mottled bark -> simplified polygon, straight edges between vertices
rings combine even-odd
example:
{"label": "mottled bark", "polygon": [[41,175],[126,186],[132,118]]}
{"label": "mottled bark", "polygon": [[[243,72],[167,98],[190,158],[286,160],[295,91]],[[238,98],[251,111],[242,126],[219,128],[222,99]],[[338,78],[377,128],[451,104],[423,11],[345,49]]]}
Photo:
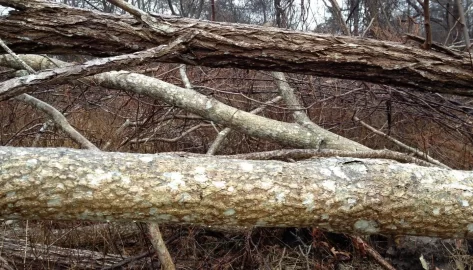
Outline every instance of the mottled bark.
{"label": "mottled bark", "polygon": [[0,4],[17,7],[18,11],[0,19],[0,36],[16,53],[88,54],[98,56],[116,55],[134,52],[164,44],[186,32],[195,32],[196,36],[191,40],[186,51],[165,60],[166,61],[213,67],[235,67],[289,72],[367,81],[422,90],[463,95],[473,95],[473,77],[468,55],[459,53],[463,57],[457,58],[440,52],[428,51],[395,43],[349,37],[339,37],[238,24],[200,21],[191,19],[153,15],[148,17],[147,23],[153,23],[152,30],[128,16],[106,14],[68,7],[60,4],[35,0],[0,0]]}
{"label": "mottled bark", "polygon": [[[285,145],[303,148],[314,148],[318,149],[321,145],[328,148],[350,150],[365,149],[365,147],[352,141],[347,140],[327,131],[326,134],[317,134],[297,124],[293,124],[274,120],[252,114],[227,105],[213,98],[201,94],[193,90],[179,87],[154,78],[148,77],[143,75],[124,71],[118,72],[113,71],[96,75],[94,77],[95,82],[101,86],[118,89],[129,90],[152,97],[181,108],[215,122],[255,137],[275,141]],[[325,136],[330,133],[332,136]]]}
{"label": "mottled bark", "polygon": [[316,159],[295,163],[286,163],[278,161],[257,161],[226,159],[206,156],[198,157],[184,157],[168,154],[154,155],[115,153],[102,153],[84,150],[0,147],[0,219],[28,219],[138,221],[234,226],[315,226],[331,231],[367,234],[405,234],[450,237],[473,237],[473,172],[424,167],[376,159],[334,158]]}

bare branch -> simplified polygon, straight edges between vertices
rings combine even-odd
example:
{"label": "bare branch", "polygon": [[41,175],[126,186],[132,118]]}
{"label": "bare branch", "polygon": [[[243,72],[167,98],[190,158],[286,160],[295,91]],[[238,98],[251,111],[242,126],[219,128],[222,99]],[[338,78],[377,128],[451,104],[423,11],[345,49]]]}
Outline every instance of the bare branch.
{"label": "bare branch", "polygon": [[181,75],[181,80],[182,80],[184,84],[187,89],[191,89],[193,88],[191,83],[186,73],[187,72],[186,67],[186,65],[182,64],[179,67],[180,77]]}
{"label": "bare branch", "polygon": [[100,252],[85,250],[74,249],[57,247],[52,245],[46,245],[31,243],[25,244],[25,240],[19,240],[8,238],[2,238],[2,254],[6,254],[8,257],[13,258],[32,260],[46,260],[50,264],[54,263],[63,266],[74,268],[78,267],[82,269],[107,267],[123,260],[122,255],[112,254],[104,254]]}
{"label": "bare branch", "polygon": [[[469,31],[466,22],[464,8],[463,9],[462,1],[460,0],[455,0],[455,4],[456,4],[458,9],[459,15],[460,24],[461,24],[463,32],[465,44],[466,46],[465,50],[469,52],[473,51],[472,50],[470,43]],[[470,57],[471,59],[471,54]]]}
{"label": "bare branch", "polygon": [[7,260],[5,260],[1,255],[0,258],[0,266],[2,269],[9,270],[14,270],[9,264]]}
{"label": "bare branch", "polygon": [[180,140],[192,132],[200,128],[205,127],[210,125],[208,124],[198,124],[181,133],[179,136],[172,138],[155,138],[151,137],[147,138],[137,139],[130,140],[129,143],[143,143],[155,141],[172,142],[176,142]]}
{"label": "bare branch", "polygon": [[[215,155],[217,152],[219,148],[225,139],[231,132],[231,128],[226,128],[221,131],[220,131],[212,144],[209,148],[207,152],[207,155]],[[268,101],[257,108],[249,112],[253,114],[258,114],[264,110],[267,106],[268,105],[273,104],[279,102],[282,98],[278,96],[269,101]]]}
{"label": "bare branch", "polygon": [[[14,98],[18,100],[25,102],[41,110],[50,116],[53,121],[67,134],[76,142],[83,147],[87,149],[94,150],[99,150],[98,148],[78,132],[71,126],[63,114],[61,113],[52,106],[38,99],[26,94],[22,94]],[[32,74],[36,74],[35,70],[33,69],[11,50],[6,45],[0,38],[0,46],[6,50],[9,54],[21,67],[25,69]],[[2,85],[0,82],[0,94],[1,92]],[[46,123],[42,126],[45,127]]]}
{"label": "bare branch", "polygon": [[53,229],[45,231],[43,227],[30,228],[27,233],[24,229],[16,227],[4,231],[2,237],[11,238],[16,238],[22,235],[27,235],[30,243],[32,242],[37,244],[54,243],[55,246],[61,247],[67,247],[72,246],[79,247],[96,245],[112,239],[116,236],[119,236],[121,240],[125,240],[131,237],[137,236],[140,232],[134,223],[100,223],[87,226],[79,225],[72,228],[62,229]]}
{"label": "bare branch", "polygon": [[424,12],[424,20],[425,36],[425,41],[423,45],[422,44],[423,49],[430,50],[432,45],[432,33],[430,21],[430,3],[429,5],[430,0],[423,0],[423,4],[420,0],[418,0],[422,5]]}
{"label": "bare branch", "polygon": [[129,13],[133,15],[134,17],[139,19],[142,16],[147,14],[148,13],[144,12],[130,4],[121,0],[106,0],[109,2],[120,8]]}
{"label": "bare branch", "polygon": [[192,33],[179,37],[168,45],[162,45],[158,47],[127,55],[92,60],[85,63],[72,66],[61,67],[48,71],[44,71],[40,73],[12,79],[0,83],[0,100],[4,100],[32,90],[32,88],[47,85],[52,85],[61,83],[67,80],[75,79],[100,73],[105,71],[117,69],[121,67],[137,65],[144,62],[168,56],[186,48],[181,44],[192,39]]}
{"label": "bare branch", "polygon": [[315,133],[297,124],[292,124],[269,119],[246,112],[240,110],[222,103],[212,98],[188,89],[178,87],[174,85],[152,78],[139,74],[123,71],[119,72],[111,72],[99,74],[94,77],[95,82],[101,86],[127,90],[131,90],[137,93],[144,94],[182,108],[216,123],[238,130],[246,134],[260,138],[267,139],[295,147],[302,148],[318,148],[322,137],[326,147],[335,149],[354,150],[366,149],[366,147],[325,130],[323,133]]}
{"label": "bare branch", "polygon": [[33,74],[37,72],[34,70],[19,57],[4,43],[2,39],[0,39],[0,46],[18,63],[26,70],[29,72],[27,73]]}
{"label": "bare branch", "polygon": [[38,99],[26,94],[23,94],[14,98],[18,100],[22,101],[31,105],[39,109],[45,113],[49,115],[54,122],[56,124],[73,140],[84,148],[97,151],[101,151],[97,147],[81,134],[77,130],[71,126],[64,115],[56,109],[50,105]]}
{"label": "bare branch", "polygon": [[[323,137],[324,146],[328,148],[342,150],[350,150],[354,151],[362,149],[366,149],[366,147],[328,131],[323,130],[321,134],[311,132],[297,124],[292,124],[273,120],[242,111],[224,104],[212,98],[201,94],[193,90],[178,87],[160,80],[139,74],[123,71],[98,74],[93,77],[93,83],[108,87],[144,94],[163,101],[171,105],[180,107],[188,111],[214,122],[240,131],[251,136],[276,141],[283,144],[298,148],[314,148],[319,146],[320,137]],[[9,61],[1,61],[6,58],[0,57],[0,65],[8,65]],[[39,62],[29,61],[33,65],[39,65]],[[29,58],[29,55],[19,55],[23,58]],[[41,58],[33,58],[36,60],[41,60]]]}
{"label": "bare branch", "polygon": [[282,150],[277,150],[261,152],[255,152],[246,154],[228,155],[221,155],[218,157],[225,158],[241,159],[262,160],[298,160],[319,157],[342,157],[365,158],[371,158],[390,159],[405,163],[412,163],[429,167],[435,166],[433,164],[410,156],[405,154],[387,150],[379,150],[357,151],[355,152],[351,151],[329,150],[303,149],[280,149]]}
{"label": "bare branch", "polygon": [[332,6],[332,8],[338,21],[339,21],[339,24],[345,35],[350,36],[351,32],[344,19],[343,18],[340,7],[338,4],[337,0],[329,0]]}
{"label": "bare branch", "polygon": [[[331,144],[327,140],[326,142],[324,138],[332,137],[328,133],[328,131],[320,127],[311,121],[303,109],[294,93],[294,91],[287,82],[285,77],[283,73],[279,72],[274,72],[271,74],[275,77],[275,81],[278,87],[279,92],[281,96],[284,100],[289,108],[293,110],[293,114],[294,118],[298,124],[313,132],[315,134],[320,134],[320,139],[319,144],[316,148],[322,147],[327,149],[327,144]],[[344,138],[340,138],[340,142],[346,140],[348,145],[348,141],[356,147],[357,151],[364,150],[369,150],[369,148],[365,146]],[[328,148],[332,148],[330,145]]]}
{"label": "bare branch", "polygon": [[431,163],[441,167],[444,168],[449,168],[449,167],[439,161],[436,160],[431,157],[427,154],[407,145],[392,137],[378,130],[359,119],[358,117],[354,116],[353,119],[358,122],[363,126],[373,132],[391,141],[397,145],[410,152],[421,158],[426,160]]}
{"label": "bare branch", "polygon": [[385,269],[390,270],[397,270],[389,263],[373,248],[364,241],[361,237],[357,236],[350,236],[350,237],[355,244],[354,246],[357,248],[360,246],[362,246],[359,248],[365,251],[379,264]]}
{"label": "bare branch", "polygon": [[152,241],[151,241],[153,246],[155,249],[160,261],[162,265],[162,269],[165,270],[172,270],[176,269],[174,263],[163,239],[157,223],[149,223],[148,225],[148,229],[151,236]]}

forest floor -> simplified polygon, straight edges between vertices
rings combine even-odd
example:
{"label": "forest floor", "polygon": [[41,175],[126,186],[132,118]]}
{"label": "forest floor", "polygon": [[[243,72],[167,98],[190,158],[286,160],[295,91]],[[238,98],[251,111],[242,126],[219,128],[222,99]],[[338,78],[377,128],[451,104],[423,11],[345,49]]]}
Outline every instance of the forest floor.
{"label": "forest floor", "polygon": [[[365,269],[384,269],[378,260],[371,255],[367,247],[361,245],[348,235],[324,232],[314,228],[235,228],[162,225],[161,230],[177,269],[315,269],[319,270],[332,269],[346,270]],[[11,269],[160,269],[161,265],[150,242],[146,224],[142,223],[49,222],[10,222],[3,223],[0,235],[0,256],[7,260]],[[472,269],[473,259],[469,251],[469,244],[463,240],[446,240],[423,237],[386,237],[377,235],[360,237],[366,244],[376,250],[384,260],[396,269],[416,270],[431,269]],[[17,246],[11,246],[12,240],[23,241]],[[55,247],[62,247],[59,252]],[[96,252],[89,255],[88,251]]]}

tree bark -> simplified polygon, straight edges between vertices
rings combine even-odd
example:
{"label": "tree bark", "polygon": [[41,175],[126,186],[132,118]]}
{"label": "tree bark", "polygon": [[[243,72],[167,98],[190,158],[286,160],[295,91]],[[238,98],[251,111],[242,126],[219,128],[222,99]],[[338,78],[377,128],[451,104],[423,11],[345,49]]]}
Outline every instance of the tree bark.
{"label": "tree bark", "polygon": [[213,67],[231,67],[290,72],[337,78],[361,80],[403,87],[410,87],[417,90],[472,96],[473,75],[468,55],[460,53],[460,57],[389,42],[349,37],[339,37],[309,33],[293,32],[285,30],[238,24],[211,22],[150,14],[147,22],[153,22],[152,28],[144,26],[131,17],[100,13],[66,6],[61,4],[34,0],[0,0],[0,4],[16,8],[10,15],[0,18],[0,36],[16,53],[45,53],[60,54],[69,53],[99,56],[108,56],[134,52],[164,44],[187,32],[195,32],[195,36],[189,43],[186,51],[162,61],[174,62]]}
{"label": "tree bark", "polygon": [[154,155],[98,152],[85,150],[0,147],[0,219],[31,219],[125,221],[139,221],[211,225],[242,226],[313,226],[332,231],[362,234],[402,234],[447,237],[473,237],[473,217],[472,213],[473,195],[473,172],[424,167],[376,159],[334,158],[313,159],[304,162],[288,163],[277,161],[256,161],[229,159],[205,156],[199,157],[186,157],[170,154]]}
{"label": "tree bark", "polygon": [[[0,101],[2,101],[30,91],[36,87],[48,85],[53,85],[63,83],[68,80],[78,79],[84,77],[107,71],[119,69],[125,67],[132,67],[143,63],[147,60],[149,61],[163,57],[176,52],[184,46],[180,43],[186,42],[186,37],[180,36],[169,44],[160,46],[135,53],[112,57],[92,60],[86,62],[82,64],[72,65],[62,62],[64,67],[59,67],[38,73],[11,79],[0,83]],[[11,57],[6,55],[2,55],[0,61],[2,62]],[[192,37],[187,35],[187,38]],[[19,57],[20,61],[23,58]],[[57,63],[62,63],[58,61]]]}
{"label": "tree bark", "polygon": [[[227,105],[213,98],[201,94],[191,89],[182,88],[148,76],[123,71],[121,72],[109,72],[98,74],[92,77],[94,84],[127,91],[131,91],[151,97],[181,108],[207,119],[234,129],[248,135],[263,139],[275,141],[281,144],[299,148],[323,148],[354,151],[363,150],[369,150],[369,148],[358,143],[335,134],[322,128],[310,130],[297,124],[288,123],[274,120],[252,114]],[[62,68],[55,69],[37,74],[24,77],[32,84],[40,84],[41,80],[37,80],[35,76],[46,77],[50,74],[71,74],[72,78],[83,71],[90,72],[79,65]],[[31,67],[38,69],[47,59],[35,56],[30,59],[30,55],[19,55],[19,57],[28,63]],[[15,67],[15,65],[10,65],[12,57],[8,55],[0,56],[0,65]],[[8,91],[1,92],[3,83],[0,83],[0,100],[3,93],[12,94]],[[62,65],[60,61],[56,61],[57,65]]]}

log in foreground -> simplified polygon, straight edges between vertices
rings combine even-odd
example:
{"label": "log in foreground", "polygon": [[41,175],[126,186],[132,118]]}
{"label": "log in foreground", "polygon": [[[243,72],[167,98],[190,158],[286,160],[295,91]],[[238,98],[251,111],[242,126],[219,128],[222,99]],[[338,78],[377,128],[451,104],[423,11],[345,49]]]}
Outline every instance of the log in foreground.
{"label": "log in foreground", "polygon": [[17,53],[84,54],[98,56],[111,56],[135,52],[165,44],[187,32],[191,32],[196,35],[189,43],[186,51],[164,61],[212,67],[225,67],[279,71],[367,81],[395,86],[408,87],[418,90],[472,96],[473,76],[471,70],[470,56],[464,53],[447,51],[435,52],[397,43],[350,37],[346,37],[289,31],[276,28],[218,22],[212,22],[157,15],[150,15],[147,22],[152,23],[153,30],[129,16],[108,14],[70,7],[59,3],[36,0],[0,0],[1,5],[12,7],[18,9],[7,16],[0,17],[0,37]]}
{"label": "log in foreground", "polygon": [[239,226],[308,226],[319,227],[330,231],[366,234],[403,234],[448,237],[473,237],[473,172],[424,167],[380,159],[328,158],[315,159],[294,163],[287,163],[279,161],[253,161],[204,156],[200,157],[185,157],[174,154],[155,154],[103,153],[86,150],[0,147],[0,218],[9,219],[95,220],[104,221],[150,221],[164,223]]}

